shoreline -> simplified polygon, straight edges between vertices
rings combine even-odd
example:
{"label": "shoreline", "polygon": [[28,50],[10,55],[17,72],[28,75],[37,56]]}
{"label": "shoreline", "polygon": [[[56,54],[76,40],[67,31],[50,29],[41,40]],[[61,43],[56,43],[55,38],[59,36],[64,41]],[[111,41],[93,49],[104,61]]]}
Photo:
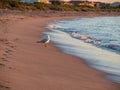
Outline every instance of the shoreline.
{"label": "shoreline", "polygon": [[[58,48],[54,47],[54,43],[51,43],[48,47],[44,47],[43,45],[35,43],[40,38],[43,36],[43,32],[49,31],[45,28],[45,25],[51,22],[66,19],[64,20],[69,19],[75,18],[77,17],[75,16],[69,17],[52,17],[54,16],[48,17],[43,17],[39,16],[41,17],[27,17],[26,21],[26,17],[16,23],[8,25],[9,29],[9,31],[6,36],[10,44],[10,46],[6,46],[1,48],[6,48],[4,50],[8,49],[8,52],[5,52],[6,56],[7,54],[6,61],[1,58],[0,62],[5,64],[5,66],[1,68],[0,69],[2,73],[0,76],[0,87],[4,90],[8,89],[13,90],[25,90],[23,89],[30,90],[44,90],[42,89],[51,90],[78,90],[82,89],[87,90],[119,90],[120,88],[119,84],[114,83],[111,81],[104,78],[105,73],[94,69],[90,67],[82,60],[74,56],[69,55],[64,53],[60,50]],[[76,16],[78,17],[82,18],[84,15],[83,16]],[[6,40],[5,43],[7,42]],[[9,44],[4,44],[7,45]]]}

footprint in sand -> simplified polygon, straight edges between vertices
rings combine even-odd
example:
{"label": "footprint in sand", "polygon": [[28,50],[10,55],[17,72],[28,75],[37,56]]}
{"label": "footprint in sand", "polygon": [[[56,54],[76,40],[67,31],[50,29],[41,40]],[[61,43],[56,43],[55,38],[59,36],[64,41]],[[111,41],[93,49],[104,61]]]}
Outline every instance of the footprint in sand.
{"label": "footprint in sand", "polygon": [[2,57],[2,59],[1,57],[2,61],[8,61],[6,58]]}
{"label": "footprint in sand", "polygon": [[6,65],[1,63],[0,62],[0,67],[4,67]]}
{"label": "footprint in sand", "polygon": [[3,54],[4,57],[8,58],[8,55],[7,54]]}
{"label": "footprint in sand", "polygon": [[3,57],[1,59],[4,61],[8,61],[7,58],[9,58],[7,54],[3,54]]}
{"label": "footprint in sand", "polygon": [[10,89],[10,87],[2,85],[0,85],[0,90],[5,89]]}
{"label": "footprint in sand", "polygon": [[10,53],[14,51],[13,50],[7,48],[5,49],[5,53],[6,53],[10,55],[13,55]]}
{"label": "footprint in sand", "polygon": [[14,48],[14,46],[13,45],[9,45],[9,47]]}

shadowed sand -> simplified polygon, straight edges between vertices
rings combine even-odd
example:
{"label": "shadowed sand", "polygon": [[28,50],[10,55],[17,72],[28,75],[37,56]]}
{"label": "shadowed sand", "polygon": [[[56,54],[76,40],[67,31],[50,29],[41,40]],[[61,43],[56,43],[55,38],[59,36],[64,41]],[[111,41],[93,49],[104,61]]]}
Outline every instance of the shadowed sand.
{"label": "shadowed sand", "polygon": [[[84,63],[83,60],[63,53],[58,49],[54,47],[53,48],[53,43],[49,43],[51,44],[47,46],[49,47],[45,47],[41,44],[35,43],[43,36],[43,32],[48,31],[43,27],[47,24],[56,20],[67,19],[81,17],[89,17],[86,13],[87,16],[82,15],[76,16],[67,16],[62,17],[58,16],[44,17],[35,17],[25,16],[24,19],[11,21],[8,26],[8,30],[9,30],[5,36],[4,40],[1,41],[0,54],[1,59],[0,60],[0,90],[9,90],[7,89],[14,90],[120,90],[120,86],[104,78],[105,73],[96,70],[91,68]],[[90,13],[90,17],[99,16],[100,15],[92,15]]]}

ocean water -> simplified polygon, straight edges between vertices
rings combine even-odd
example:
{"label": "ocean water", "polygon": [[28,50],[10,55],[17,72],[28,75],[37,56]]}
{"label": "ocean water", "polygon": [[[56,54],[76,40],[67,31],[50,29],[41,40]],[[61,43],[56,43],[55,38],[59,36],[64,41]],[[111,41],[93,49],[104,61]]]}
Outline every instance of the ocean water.
{"label": "ocean water", "polygon": [[68,54],[76,56],[82,58],[92,67],[99,70],[109,73],[105,77],[117,83],[120,83],[120,17],[96,17],[94,18],[80,18],[69,20],[64,20],[58,21],[51,23],[46,27],[52,31],[48,32],[45,33],[51,36],[51,40],[55,43],[55,46],[59,47],[63,52]]}

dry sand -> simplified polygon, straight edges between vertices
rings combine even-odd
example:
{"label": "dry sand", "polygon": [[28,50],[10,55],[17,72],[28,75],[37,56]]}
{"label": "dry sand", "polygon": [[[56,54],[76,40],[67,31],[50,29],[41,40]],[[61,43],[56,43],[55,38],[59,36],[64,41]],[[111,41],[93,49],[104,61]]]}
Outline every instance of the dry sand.
{"label": "dry sand", "polygon": [[[20,16],[10,17],[7,19],[9,20],[8,24],[4,24],[6,26],[1,26],[0,30],[0,90],[120,90],[120,85],[108,80],[104,78],[105,74],[105,73],[96,70],[91,68],[92,67],[87,66],[83,60],[63,53],[58,49],[54,47],[52,41],[48,47],[45,47],[41,44],[35,43],[43,36],[43,32],[48,31],[43,27],[47,24],[56,20],[67,19],[79,17],[90,17],[99,16],[99,14],[97,15],[93,13],[91,14],[83,14],[76,16],[67,16],[62,14],[62,17],[58,15],[54,16],[49,16],[51,15],[47,14],[44,16],[22,16],[22,19]],[[4,23],[0,24],[1,25]]]}

